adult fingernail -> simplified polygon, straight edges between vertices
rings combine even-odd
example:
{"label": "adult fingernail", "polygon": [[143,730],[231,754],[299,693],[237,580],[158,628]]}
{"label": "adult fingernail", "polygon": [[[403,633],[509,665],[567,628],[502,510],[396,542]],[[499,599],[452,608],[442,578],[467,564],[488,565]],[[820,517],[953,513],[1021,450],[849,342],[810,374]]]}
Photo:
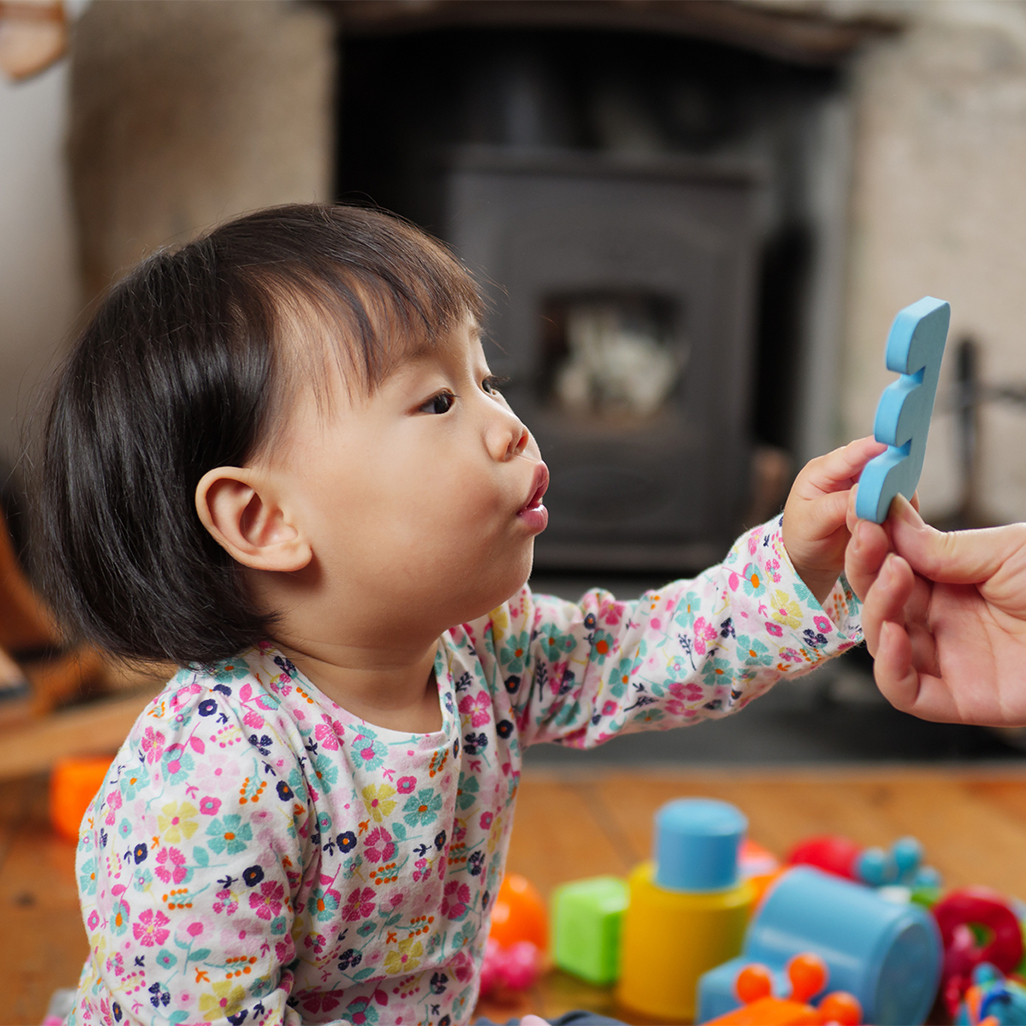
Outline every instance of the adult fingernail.
{"label": "adult fingernail", "polygon": [[911,526],[918,526],[922,523],[922,519],[908,500],[908,499],[899,493],[895,498],[895,512],[897,516]]}

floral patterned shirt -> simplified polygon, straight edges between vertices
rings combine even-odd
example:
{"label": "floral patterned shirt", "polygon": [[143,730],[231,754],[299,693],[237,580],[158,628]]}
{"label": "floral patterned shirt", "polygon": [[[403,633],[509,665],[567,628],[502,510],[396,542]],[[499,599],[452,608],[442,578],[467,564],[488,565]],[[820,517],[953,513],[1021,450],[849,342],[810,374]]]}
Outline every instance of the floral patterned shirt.
{"label": "floral patterned shirt", "polygon": [[455,1026],[468,1021],[474,1008],[491,907],[503,873],[524,746],[544,740],[585,748],[626,732],[674,727],[734,712],[782,676],[796,676],[859,641],[858,603],[842,577],[823,609],[792,569],[776,521],[742,535],[722,564],[626,604],[597,589],[575,604],[523,590],[484,619],[451,629],[439,641],[435,664],[443,723],[436,733],[412,735],[367,724],[328,699],[268,643],[208,671],[182,670],[139,717],[83,822],[77,859],[83,913],[91,948],[69,1024],[224,1024],[335,1023]]}

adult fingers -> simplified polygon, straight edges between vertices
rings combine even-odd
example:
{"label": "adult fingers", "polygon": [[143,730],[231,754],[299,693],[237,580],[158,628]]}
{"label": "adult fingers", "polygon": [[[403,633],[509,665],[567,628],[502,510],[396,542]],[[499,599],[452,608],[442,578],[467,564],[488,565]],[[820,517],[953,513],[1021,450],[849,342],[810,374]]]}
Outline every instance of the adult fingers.
{"label": "adult fingers", "polygon": [[904,630],[905,620],[905,606],[912,595],[916,584],[916,578],[906,561],[892,553],[886,556],[875,580],[866,593],[862,613],[862,626],[869,652],[875,655],[878,648],[883,625],[888,622],[899,624]]}
{"label": "adult fingers", "polygon": [[845,552],[845,574],[856,595],[864,599],[878,574],[884,558],[889,550],[889,539],[881,526],[868,521],[849,520],[849,529],[852,535]]}
{"label": "adult fingers", "polygon": [[[932,580],[945,583],[971,584],[986,581],[997,573],[1007,564],[1026,567],[1026,524],[1015,524],[1004,527],[958,532],[940,532],[926,524],[907,500],[898,494],[890,510],[891,539],[895,550],[906,558],[915,571]],[[1026,591],[1026,576],[1021,586]]]}
{"label": "adult fingers", "polygon": [[911,642],[903,626],[893,622],[885,622],[880,627],[874,659],[874,677],[880,691],[895,708],[908,712],[915,706],[919,693],[919,676],[911,662]]}

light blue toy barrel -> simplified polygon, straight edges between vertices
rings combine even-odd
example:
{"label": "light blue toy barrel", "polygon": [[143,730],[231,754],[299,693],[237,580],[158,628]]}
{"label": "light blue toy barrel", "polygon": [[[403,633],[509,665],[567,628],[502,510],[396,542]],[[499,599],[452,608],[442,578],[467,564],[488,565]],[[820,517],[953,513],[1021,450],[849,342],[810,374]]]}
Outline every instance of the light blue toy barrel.
{"label": "light blue toy barrel", "polygon": [[885,1026],[907,1026],[924,1022],[935,999],[942,966],[942,946],[938,928],[929,912],[915,903],[897,904],[881,898],[873,889],[801,865],[788,871],[771,887],[746,936],[743,954],[744,962],[761,962],[778,969],[799,952],[809,951],[823,958],[829,969],[828,990],[845,990],[856,996],[863,1006],[863,1021]]}

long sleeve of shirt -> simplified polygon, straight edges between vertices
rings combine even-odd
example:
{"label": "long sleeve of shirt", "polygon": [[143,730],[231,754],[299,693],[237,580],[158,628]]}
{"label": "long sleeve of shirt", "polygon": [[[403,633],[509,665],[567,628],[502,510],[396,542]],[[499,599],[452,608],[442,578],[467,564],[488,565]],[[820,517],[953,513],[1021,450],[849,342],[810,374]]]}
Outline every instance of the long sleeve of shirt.
{"label": "long sleeve of shirt", "polygon": [[823,608],[795,572],[784,547],[779,518],[742,535],[722,562],[690,580],[675,581],[632,602],[618,602],[608,591],[592,590],[575,603],[524,592],[493,615],[480,643],[494,660],[493,672],[509,694],[520,745],[549,741],[587,748],[622,733],[675,727],[735,712],[784,677],[796,677],[861,641],[860,604],[842,576]]}

